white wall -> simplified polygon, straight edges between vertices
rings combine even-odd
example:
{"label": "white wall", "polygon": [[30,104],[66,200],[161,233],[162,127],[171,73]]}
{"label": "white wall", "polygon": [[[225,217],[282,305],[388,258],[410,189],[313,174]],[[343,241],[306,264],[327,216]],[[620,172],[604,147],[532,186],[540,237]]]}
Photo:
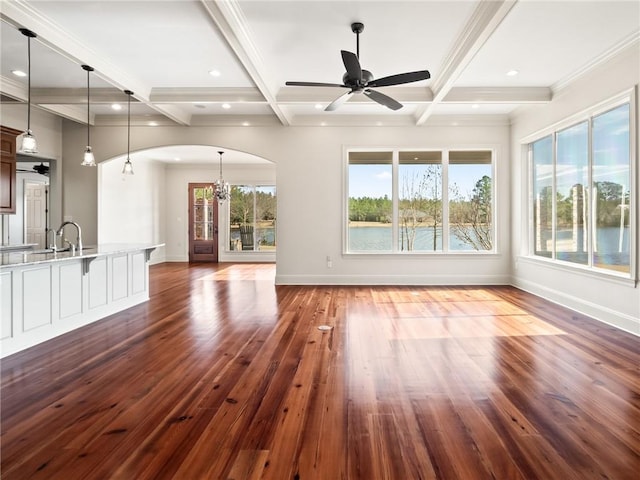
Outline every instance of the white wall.
{"label": "white wall", "polygon": [[[594,275],[575,269],[559,268],[548,263],[527,259],[528,222],[527,201],[527,161],[522,139],[638,85],[640,78],[640,48],[637,44],[558,93],[549,105],[525,108],[515,117],[512,127],[512,142],[511,149],[513,157],[512,174],[512,247],[514,254],[513,283],[517,286],[629,331],[640,334],[640,291],[634,282]],[[638,206],[640,184],[638,162],[636,155],[636,177],[635,200]],[[638,224],[636,222],[636,251],[640,253],[640,237],[637,233]],[[636,112],[640,111],[636,104]]]}
{"label": "white wall", "polygon": [[[274,162],[277,166],[278,220],[277,283],[358,284],[501,284],[510,282],[511,262],[509,231],[510,214],[509,193],[510,182],[509,125],[498,125],[397,127],[134,127],[131,134],[132,151],[165,145],[202,144],[204,139],[209,139],[211,145],[248,152]],[[498,255],[410,255],[347,256],[342,254],[342,241],[344,221],[343,208],[344,151],[346,147],[427,148],[437,149],[492,148],[496,153],[497,235]],[[65,209],[73,208],[82,213],[81,225],[90,231],[92,223],[96,229],[97,205],[91,205],[98,182],[73,161],[65,172]],[[119,155],[126,151],[126,129],[119,127],[97,127],[92,132],[92,145],[99,161]],[[167,208],[167,258],[184,255],[184,246],[171,236],[179,214],[169,209],[175,206],[172,202]],[[70,122],[64,122],[64,151],[81,149],[84,145],[84,131]],[[168,191],[184,189],[187,177],[179,178],[170,172],[166,178]],[[327,255],[332,257],[332,269],[327,268]],[[202,180],[194,174],[193,181]],[[132,156],[135,165],[135,152]]]}
{"label": "white wall", "polygon": [[[165,169],[164,164],[147,161],[135,162],[133,176],[121,175],[123,162],[119,160],[99,163],[98,168],[98,244],[129,243],[161,244],[165,242],[165,207],[167,200],[167,193],[165,185]],[[164,246],[151,253],[150,263],[164,262]]]}

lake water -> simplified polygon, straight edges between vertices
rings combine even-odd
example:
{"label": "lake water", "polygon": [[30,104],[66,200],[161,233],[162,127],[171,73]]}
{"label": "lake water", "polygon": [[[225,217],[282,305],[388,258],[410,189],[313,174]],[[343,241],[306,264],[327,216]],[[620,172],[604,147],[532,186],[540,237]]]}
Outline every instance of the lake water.
{"label": "lake water", "polygon": [[[350,251],[392,251],[392,227],[370,226],[349,227],[349,247]],[[434,229],[431,227],[417,227],[413,251],[434,251]],[[456,237],[452,235],[451,240],[450,250],[461,251],[473,251],[474,248],[462,242]],[[435,228],[436,243],[435,250],[442,250],[442,227]]]}
{"label": "lake water", "polygon": [[[620,229],[615,227],[599,228],[597,232],[598,257],[608,264],[613,265],[629,265],[629,245],[630,231],[628,227],[622,230],[623,240],[621,254],[619,251]],[[392,227],[370,226],[349,227],[349,251],[392,251]],[[427,227],[418,227],[413,251],[434,251],[433,244],[433,228]],[[456,236],[452,235],[449,250],[454,251],[475,251],[472,247],[459,240]],[[436,251],[442,250],[442,227],[436,229]],[[560,231],[558,235],[558,240],[570,238],[572,231]]]}

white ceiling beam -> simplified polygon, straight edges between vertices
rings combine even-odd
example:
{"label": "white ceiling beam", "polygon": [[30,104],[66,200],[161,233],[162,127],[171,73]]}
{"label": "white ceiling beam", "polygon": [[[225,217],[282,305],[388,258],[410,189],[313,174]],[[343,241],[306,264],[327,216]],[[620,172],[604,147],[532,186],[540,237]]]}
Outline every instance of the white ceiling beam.
{"label": "white ceiling beam", "polygon": [[503,104],[542,103],[547,103],[551,101],[552,97],[552,92],[550,88],[546,87],[452,87],[440,103],[480,103]]}
{"label": "white ceiling beam", "polygon": [[252,87],[234,88],[228,88],[222,87],[220,88],[153,88],[150,98],[153,102],[164,103],[263,103],[268,103],[258,89]]}
{"label": "white ceiling beam", "polygon": [[268,71],[253,41],[239,3],[235,0],[216,1],[210,0],[201,0],[206,10],[219,29],[222,35],[275,114],[283,125],[287,126],[292,123],[285,113],[278,105],[275,94],[276,90],[274,82],[269,78]]}
{"label": "white ceiling beam", "polygon": [[[348,90],[346,89],[318,87],[306,87],[302,88],[294,86],[287,86],[279,89],[277,100],[280,103],[298,104],[305,103],[313,104],[318,103],[331,102]],[[384,88],[376,88],[376,90],[392,97],[402,103],[425,103],[433,101],[433,94],[429,88],[419,87],[388,87]],[[368,103],[372,101],[364,95],[352,95],[350,102],[361,103]]]}
{"label": "white ceiling beam", "polygon": [[437,104],[443,100],[452,88],[455,82],[484,44],[490,37],[498,26],[517,2],[517,0],[481,0],[449,54],[438,77],[432,81],[432,89],[434,93],[434,101],[418,110],[416,124],[423,125],[429,117],[435,111]]}
{"label": "white ceiling beam", "polygon": [[4,20],[18,28],[27,28],[37,34],[37,40],[62,56],[78,64],[90,64],[95,70],[95,74],[107,82],[122,90],[128,89],[134,91],[134,97],[160,113],[167,116],[179,124],[188,125],[191,117],[189,113],[176,108],[168,109],[154,105],[149,99],[151,88],[142,81],[130,75],[113,62],[87,47],[85,43],[73,36],[43,15],[26,0],[14,0],[12,1],[3,1],[0,17]]}

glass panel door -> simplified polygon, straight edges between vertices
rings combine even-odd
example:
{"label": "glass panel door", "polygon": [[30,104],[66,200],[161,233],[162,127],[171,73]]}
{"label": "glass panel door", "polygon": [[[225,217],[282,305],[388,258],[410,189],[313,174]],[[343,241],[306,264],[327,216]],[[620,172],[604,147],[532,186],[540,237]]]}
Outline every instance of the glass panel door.
{"label": "glass panel door", "polygon": [[213,195],[214,184],[190,183],[189,186],[189,262],[218,262],[218,204]]}

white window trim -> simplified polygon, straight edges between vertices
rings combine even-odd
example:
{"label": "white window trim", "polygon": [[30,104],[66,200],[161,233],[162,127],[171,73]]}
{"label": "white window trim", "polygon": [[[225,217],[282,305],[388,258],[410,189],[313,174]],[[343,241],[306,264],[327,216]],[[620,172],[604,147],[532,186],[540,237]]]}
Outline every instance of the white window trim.
{"label": "white window trim", "polygon": [[[474,257],[501,256],[498,231],[498,199],[497,190],[498,180],[497,176],[498,146],[493,145],[481,145],[454,147],[438,147],[386,146],[367,147],[343,145],[342,224],[342,256],[414,258],[422,256],[427,257],[439,256],[452,258],[461,256]],[[398,188],[397,181],[399,153],[404,151],[441,152],[443,169],[442,178],[443,185],[442,192],[443,215],[442,226],[442,251],[421,251],[401,252],[397,250],[398,238],[397,226],[398,222]],[[392,209],[392,251],[350,251],[348,247],[349,235],[348,227],[349,221],[349,156],[350,152],[392,152]],[[467,250],[449,250],[449,212],[448,199],[449,195],[448,174],[449,155],[451,151],[459,152],[470,151],[491,151],[492,199],[492,236],[493,246],[492,250],[473,251]]]}
{"label": "white window trim", "polygon": [[[638,185],[637,178],[638,174],[637,127],[636,121],[637,115],[637,86],[636,86],[557,122],[534,133],[521,138],[520,142],[521,148],[527,152],[527,197],[528,227],[526,256],[520,257],[534,263],[539,262],[547,266],[552,265],[561,270],[578,271],[587,272],[591,276],[607,279],[614,279],[626,280],[636,285],[638,281],[637,259],[638,255],[637,247],[638,211],[637,199],[638,195]],[[629,130],[630,142],[629,146],[630,166],[630,216],[629,220],[630,234],[630,270],[629,274],[593,267],[591,257],[587,266],[560,260],[554,258],[550,259],[534,254],[533,184],[533,160],[529,145],[551,134],[554,145],[553,154],[553,164],[555,170],[557,144],[556,135],[559,131],[585,121],[589,122],[589,148],[588,171],[590,186],[592,178],[592,126],[593,118],[616,108],[628,102],[630,115]],[[555,220],[552,233],[553,241],[553,255],[555,258]],[[555,197],[553,203],[553,218],[555,218]],[[588,248],[591,253],[591,236],[590,234]],[[553,187],[555,192],[555,171],[554,169]]]}

